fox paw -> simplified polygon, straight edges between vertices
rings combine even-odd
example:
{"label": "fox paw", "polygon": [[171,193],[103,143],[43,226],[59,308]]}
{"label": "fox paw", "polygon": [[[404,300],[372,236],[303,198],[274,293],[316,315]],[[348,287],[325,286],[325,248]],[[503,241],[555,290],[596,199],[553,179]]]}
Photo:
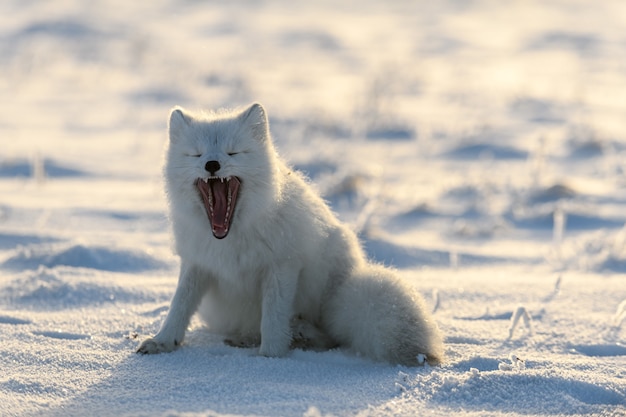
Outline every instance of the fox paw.
{"label": "fox paw", "polygon": [[223,340],[225,344],[232,347],[243,348],[249,348],[258,347],[260,344],[260,338],[252,336],[247,337],[243,336],[234,336]]}
{"label": "fox paw", "polygon": [[329,336],[324,333],[315,325],[299,316],[295,316],[291,321],[292,339],[290,347],[296,349],[323,351],[337,347],[337,343],[332,340]]}
{"label": "fox paw", "polygon": [[283,357],[289,352],[289,348],[290,344],[288,339],[284,340],[279,340],[274,342],[262,341],[259,349],[259,353],[261,356],[272,357]]}
{"label": "fox paw", "polygon": [[179,345],[178,341],[175,340],[171,342],[163,342],[159,341],[154,338],[150,338],[143,341],[135,353],[146,354],[151,354],[166,353],[174,351]]}

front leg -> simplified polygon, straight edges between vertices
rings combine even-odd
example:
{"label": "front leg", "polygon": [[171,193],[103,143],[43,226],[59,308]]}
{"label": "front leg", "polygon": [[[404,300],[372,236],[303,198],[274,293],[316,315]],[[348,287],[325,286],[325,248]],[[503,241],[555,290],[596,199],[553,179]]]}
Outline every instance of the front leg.
{"label": "front leg", "polygon": [[292,264],[288,264],[270,271],[267,281],[264,286],[262,305],[261,329],[261,344],[259,352],[262,356],[277,357],[286,355],[290,347],[292,336],[290,321],[293,314],[293,307],[298,281],[300,268]]}
{"label": "front leg", "polygon": [[200,302],[208,287],[209,281],[209,277],[202,273],[196,268],[192,266],[188,266],[183,263],[181,269],[178,283],[176,291],[171,303],[167,316],[158,333],[153,337],[142,342],[136,353],[149,354],[170,352],[176,349],[182,342],[184,338],[186,329],[189,324],[191,317],[196,311]]}

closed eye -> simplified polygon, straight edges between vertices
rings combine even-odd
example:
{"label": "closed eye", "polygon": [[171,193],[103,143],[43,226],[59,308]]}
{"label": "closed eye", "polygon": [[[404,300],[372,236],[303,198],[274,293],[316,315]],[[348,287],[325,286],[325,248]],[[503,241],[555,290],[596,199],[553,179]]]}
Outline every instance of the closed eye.
{"label": "closed eye", "polygon": [[186,156],[193,157],[197,158],[203,156],[200,154],[186,154]]}
{"label": "closed eye", "polygon": [[233,156],[238,154],[240,152],[230,152],[229,151],[228,156]]}

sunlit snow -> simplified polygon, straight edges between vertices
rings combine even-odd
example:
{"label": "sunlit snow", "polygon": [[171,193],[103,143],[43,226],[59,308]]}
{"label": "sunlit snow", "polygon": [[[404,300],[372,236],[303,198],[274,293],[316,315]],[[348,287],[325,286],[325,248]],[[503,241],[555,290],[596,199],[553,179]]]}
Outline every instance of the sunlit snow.
{"label": "sunlit snow", "polygon": [[[148,2],[110,0],[4,1],[0,6],[0,416],[465,416],[626,415],[626,2],[617,0],[477,1],[353,1],[254,0],[226,2],[157,0]],[[340,218],[357,230],[371,259],[394,267],[423,294],[445,336],[447,360],[443,366],[410,368],[374,363],[343,350],[316,352],[296,350],[280,360],[259,357],[256,349],[233,348],[194,320],[184,346],[174,353],[146,357],[134,354],[140,340],[158,331],[176,284],[178,259],[173,255],[161,172],[168,111],[177,104],[194,110],[243,106],[255,100],[266,106],[277,149],[296,168],[306,173]]]}

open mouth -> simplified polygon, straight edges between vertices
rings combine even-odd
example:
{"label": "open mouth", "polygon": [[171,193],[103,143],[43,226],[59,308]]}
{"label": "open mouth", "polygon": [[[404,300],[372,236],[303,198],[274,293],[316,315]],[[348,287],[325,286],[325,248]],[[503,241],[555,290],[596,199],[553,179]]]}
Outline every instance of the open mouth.
{"label": "open mouth", "polygon": [[201,195],[208,218],[211,223],[213,235],[218,239],[222,239],[226,237],[229,231],[236,204],[238,192],[241,183],[239,179],[234,177],[211,177],[206,179],[198,178],[195,183]]}

